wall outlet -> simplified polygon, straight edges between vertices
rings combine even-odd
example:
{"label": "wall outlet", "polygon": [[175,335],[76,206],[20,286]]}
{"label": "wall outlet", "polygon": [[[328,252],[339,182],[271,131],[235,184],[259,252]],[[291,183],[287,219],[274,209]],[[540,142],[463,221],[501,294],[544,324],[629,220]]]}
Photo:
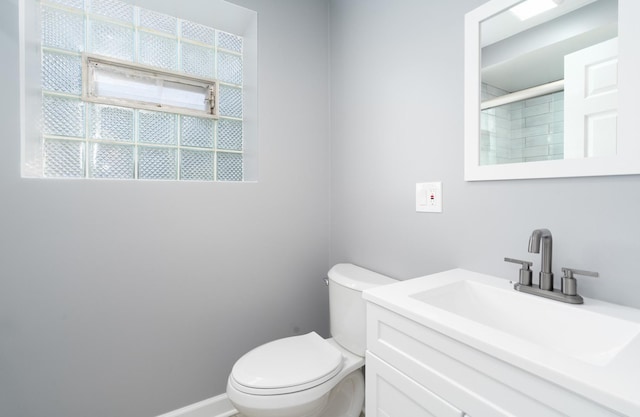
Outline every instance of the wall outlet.
{"label": "wall outlet", "polygon": [[416,183],[416,212],[442,212],[442,182],[430,182],[426,183]]}

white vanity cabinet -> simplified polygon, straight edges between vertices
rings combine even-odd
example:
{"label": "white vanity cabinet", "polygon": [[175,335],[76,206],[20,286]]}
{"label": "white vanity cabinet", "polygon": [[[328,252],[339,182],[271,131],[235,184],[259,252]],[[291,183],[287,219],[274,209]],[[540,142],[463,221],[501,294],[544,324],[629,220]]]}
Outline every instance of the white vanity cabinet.
{"label": "white vanity cabinet", "polygon": [[567,416],[596,417],[624,416],[598,404],[590,399],[563,388],[562,383],[553,383],[468,345],[403,315],[401,310],[395,313],[389,305],[384,307],[376,303],[376,297],[364,295],[367,303],[366,409],[366,417],[420,417],[424,416],[447,417],[554,417]]}

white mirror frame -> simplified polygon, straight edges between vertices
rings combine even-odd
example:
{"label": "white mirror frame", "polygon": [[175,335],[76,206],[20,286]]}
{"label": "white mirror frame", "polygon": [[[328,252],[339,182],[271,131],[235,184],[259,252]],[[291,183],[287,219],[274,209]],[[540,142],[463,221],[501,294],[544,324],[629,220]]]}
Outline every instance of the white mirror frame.
{"label": "white mirror frame", "polygon": [[465,15],[465,181],[472,181],[518,179],[640,174],[640,49],[637,44],[640,37],[640,0],[618,0],[618,11],[619,63],[618,68],[619,85],[618,122],[618,138],[617,155],[609,157],[599,157],[491,165],[479,165],[479,158],[481,83],[480,76],[481,67],[480,56],[480,23],[489,18],[508,9],[523,0],[491,0]]}

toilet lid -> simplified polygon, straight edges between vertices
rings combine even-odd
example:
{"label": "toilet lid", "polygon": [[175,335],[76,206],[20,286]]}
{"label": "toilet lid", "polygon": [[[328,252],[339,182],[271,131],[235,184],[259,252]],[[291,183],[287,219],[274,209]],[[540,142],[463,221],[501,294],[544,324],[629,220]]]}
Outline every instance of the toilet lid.
{"label": "toilet lid", "polygon": [[237,361],[232,370],[231,375],[236,387],[240,390],[249,393],[256,393],[269,395],[294,392],[304,390],[320,384],[336,375],[342,367],[342,353],[322,338],[317,333],[313,332],[308,334],[280,339],[258,347],[247,353]]}

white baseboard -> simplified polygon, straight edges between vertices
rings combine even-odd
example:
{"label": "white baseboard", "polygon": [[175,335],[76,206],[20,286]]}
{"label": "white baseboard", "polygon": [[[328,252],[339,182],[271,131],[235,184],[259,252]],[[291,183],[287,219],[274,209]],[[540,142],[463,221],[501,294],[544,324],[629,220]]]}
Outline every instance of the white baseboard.
{"label": "white baseboard", "polygon": [[235,416],[239,412],[233,407],[226,394],[222,394],[215,397],[207,399],[161,415],[156,417],[228,417]]}

